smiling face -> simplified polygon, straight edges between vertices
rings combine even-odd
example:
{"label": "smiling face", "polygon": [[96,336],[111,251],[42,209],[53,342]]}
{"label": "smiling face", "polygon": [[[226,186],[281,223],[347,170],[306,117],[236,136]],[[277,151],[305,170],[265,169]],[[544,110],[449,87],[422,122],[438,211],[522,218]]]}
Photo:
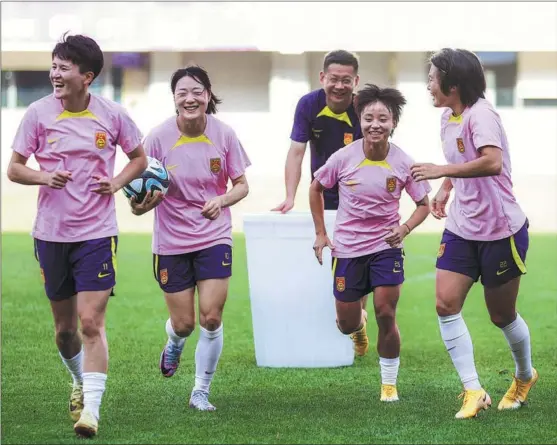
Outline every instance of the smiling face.
{"label": "smiling face", "polygon": [[176,84],[174,96],[175,105],[178,115],[184,119],[189,121],[198,119],[203,117],[206,113],[210,97],[210,92],[205,88],[203,84],[199,82],[190,76],[183,76]]}
{"label": "smiling face", "polygon": [[327,67],[326,71],[320,73],[320,81],[327,97],[327,101],[333,104],[349,104],[352,98],[353,92],[359,81],[359,77],[356,73],[354,67],[350,65],[344,65],[333,63]]}
{"label": "smiling face", "polygon": [[427,88],[431,95],[434,107],[451,107],[455,102],[458,98],[457,87],[451,87],[449,91],[449,95],[445,95],[442,90],[441,85],[440,71],[436,66],[432,64],[429,71]]}
{"label": "smiling face", "polygon": [[380,101],[376,101],[367,105],[362,111],[360,121],[363,135],[366,142],[375,145],[387,142],[395,126],[392,113],[387,106]]}
{"label": "smiling face", "polygon": [[93,80],[94,75],[91,71],[84,73],[80,73],[79,66],[68,60],[63,60],[55,56],[52,61],[50,72],[50,79],[54,89],[54,96],[60,100],[65,100],[69,98],[78,96],[84,93]]}

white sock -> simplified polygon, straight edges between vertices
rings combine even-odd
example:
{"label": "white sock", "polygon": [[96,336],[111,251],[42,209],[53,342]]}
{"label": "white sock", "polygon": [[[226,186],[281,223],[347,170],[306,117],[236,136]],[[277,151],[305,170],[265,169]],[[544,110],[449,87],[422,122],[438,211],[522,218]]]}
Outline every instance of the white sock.
{"label": "white sock", "polygon": [[466,325],[460,313],[454,315],[438,317],[441,335],[444,342],[465,389],[474,390],[479,390],[481,387],[475,366],[472,340]]}
{"label": "white sock", "polygon": [[223,326],[221,322],[221,326],[214,331],[209,331],[200,326],[200,334],[195,353],[196,370],[194,391],[199,390],[209,393],[211,382],[219,360],[223,347]]}
{"label": "white sock", "polygon": [[381,373],[382,384],[391,385],[396,385],[398,373],[400,362],[400,357],[392,358],[386,358],[380,357],[379,361]]}
{"label": "white sock", "polygon": [[78,354],[72,358],[68,359],[64,358],[60,352],[59,353],[62,360],[64,364],[70,373],[73,379],[73,385],[75,386],[84,384],[83,383],[83,347]]}
{"label": "white sock", "polygon": [[166,332],[168,335],[170,342],[174,344],[175,346],[182,347],[184,344],[187,337],[181,337],[176,334],[173,328],[170,317],[166,323]]}
{"label": "white sock", "polygon": [[510,347],[515,362],[516,370],[515,376],[522,381],[529,381],[532,377],[531,349],[530,342],[530,336],[529,329],[526,323],[518,313],[517,314],[516,319],[511,323],[503,328],[502,331]]}
{"label": "white sock", "polygon": [[87,372],[83,374],[83,383],[84,405],[83,411],[90,411],[98,420],[100,416],[99,412],[102,398],[105,388],[107,378],[107,374],[96,372]]}

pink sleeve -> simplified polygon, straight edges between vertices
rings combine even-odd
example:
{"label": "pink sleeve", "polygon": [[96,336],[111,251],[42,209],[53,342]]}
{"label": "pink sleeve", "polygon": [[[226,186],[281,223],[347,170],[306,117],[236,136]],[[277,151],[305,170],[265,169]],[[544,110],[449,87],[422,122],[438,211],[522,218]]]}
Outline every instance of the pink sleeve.
{"label": "pink sleeve", "polygon": [[227,143],[226,162],[229,178],[233,180],[236,179],[245,174],[246,167],[250,167],[251,163],[242,145],[234,131],[230,130],[227,135]]}
{"label": "pink sleeve", "polygon": [[162,155],[160,147],[159,139],[150,132],[143,141],[143,145],[145,152],[147,156],[151,157],[163,162]]}
{"label": "pink sleeve", "polygon": [[413,159],[409,159],[411,160],[406,168],[406,176],[405,189],[408,194],[414,202],[418,202],[425,198],[427,194],[431,192],[431,187],[428,181],[424,181],[416,182],[411,175],[410,166],[415,163]]}
{"label": "pink sleeve", "polygon": [[500,118],[494,110],[481,108],[476,110],[470,115],[469,124],[473,142],[476,150],[486,146],[494,146],[502,149],[503,145],[503,140],[502,124]]}
{"label": "pink sleeve", "polygon": [[141,132],[135,123],[122,106],[118,111],[118,115],[119,131],[117,139],[117,144],[120,145],[125,153],[129,153],[136,149],[141,143],[143,137]]}
{"label": "pink sleeve", "polygon": [[34,107],[29,107],[20,123],[13,141],[12,148],[14,151],[27,158],[34,154],[39,147],[38,132],[38,123],[36,111]]}
{"label": "pink sleeve", "polygon": [[341,160],[339,159],[338,152],[331,155],[325,164],[315,172],[314,177],[324,188],[329,189],[335,186],[339,180],[339,175]]}

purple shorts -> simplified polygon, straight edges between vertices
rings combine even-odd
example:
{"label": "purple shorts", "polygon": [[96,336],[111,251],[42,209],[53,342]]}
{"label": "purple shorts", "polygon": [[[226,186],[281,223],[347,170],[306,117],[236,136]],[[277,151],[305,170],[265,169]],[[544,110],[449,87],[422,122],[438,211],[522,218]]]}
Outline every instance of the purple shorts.
{"label": "purple shorts", "polygon": [[333,272],[334,280],[333,285],[334,295],[337,300],[345,302],[353,302],[358,300],[373,291],[376,287],[385,286],[396,286],[404,283],[404,253],[402,249],[398,248],[393,248],[355,258],[334,258],[333,263]]}
{"label": "purple shorts", "polygon": [[153,266],[155,278],[164,292],[169,293],[179,292],[194,287],[198,281],[202,280],[226,278],[232,276],[232,249],[230,245],[220,244],[209,248],[185,254],[175,255],[153,255]]}
{"label": "purple shorts", "polygon": [[116,236],[78,242],[52,242],[34,239],[35,257],[39,262],[46,293],[50,300],[58,301],[70,298],[79,292],[92,291],[102,291],[112,289],[116,283],[116,257],[118,238]]}
{"label": "purple shorts", "polygon": [[476,282],[481,275],[481,283],[487,287],[497,287],[521,275],[526,273],[525,261],[529,243],[528,229],[529,225],[527,220],[523,227],[516,233],[510,237],[494,241],[478,241],[466,240],[447,230],[443,234],[437,260],[437,268],[454,272],[469,276]]}

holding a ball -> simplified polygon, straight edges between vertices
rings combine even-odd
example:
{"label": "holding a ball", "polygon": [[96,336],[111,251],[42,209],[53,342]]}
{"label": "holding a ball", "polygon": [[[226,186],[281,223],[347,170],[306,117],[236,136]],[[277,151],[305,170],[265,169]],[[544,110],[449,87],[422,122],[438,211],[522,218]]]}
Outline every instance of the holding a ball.
{"label": "holding a ball", "polygon": [[122,189],[124,194],[130,201],[132,208],[132,212],[138,216],[151,210],[159,204],[164,198],[168,190],[170,184],[170,180],[168,172],[162,162],[152,157],[147,156],[148,166],[139,178],[133,180]]}
{"label": "holding a ball", "polygon": [[198,294],[199,322],[199,338],[195,352],[195,383],[189,399],[189,406],[196,410],[211,411],[216,409],[209,401],[210,388],[223,347],[222,313],[226,302],[233,263],[231,207],[248,195],[248,184],[244,173],[250,162],[234,130],[214,116],[220,101],[213,93],[207,72],[197,65],[177,70],[173,75],[170,86],[174,97],[175,114],[150,131],[144,142],[146,153],[150,157],[149,166],[139,180],[131,182],[125,190],[134,214],[140,215],[155,208],[153,239],[153,273],[164,295],[170,316],[165,325],[166,342],[162,348],[159,361],[160,373],[168,379],[177,372],[181,357],[188,338],[196,326],[196,289]]}

